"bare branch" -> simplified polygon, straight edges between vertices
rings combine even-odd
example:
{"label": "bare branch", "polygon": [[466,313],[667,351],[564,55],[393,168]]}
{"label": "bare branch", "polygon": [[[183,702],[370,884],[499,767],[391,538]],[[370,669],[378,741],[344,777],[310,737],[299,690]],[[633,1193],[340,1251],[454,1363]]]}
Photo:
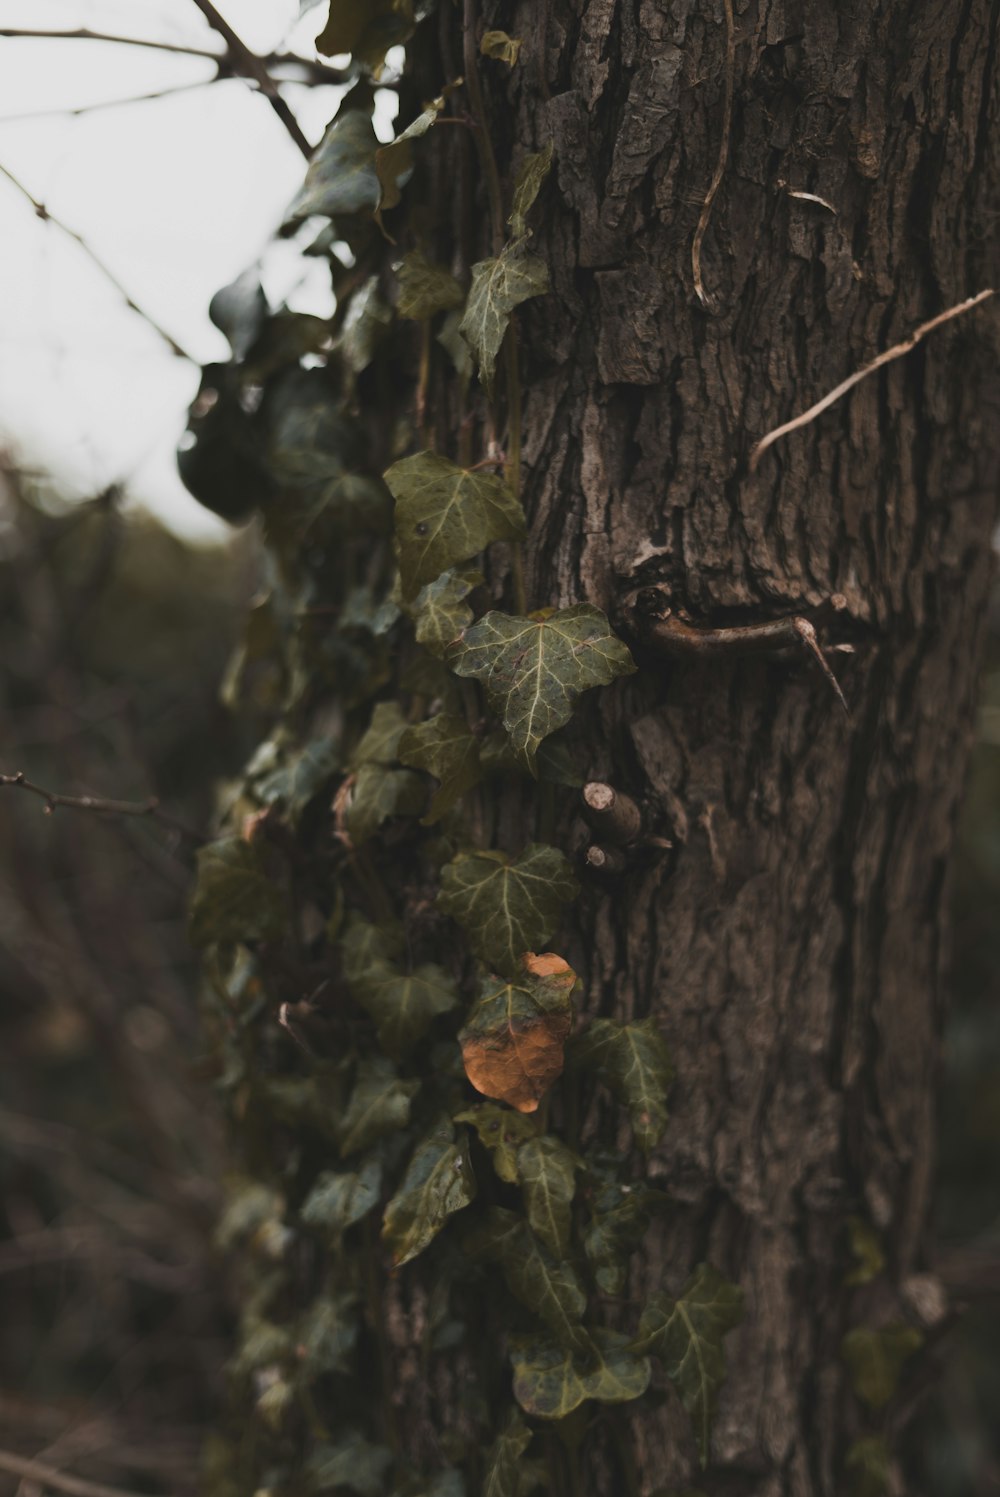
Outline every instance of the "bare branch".
{"label": "bare branch", "polygon": [[692,244],[691,255],[692,271],[695,289],[701,303],[707,307],[710,303],[703,284],[701,269],[701,246],[710,220],[713,203],[724,174],[730,141],[734,86],[735,60],[735,28],[733,0],[723,0],[726,26],[726,49],[723,118],[719,153],[715,170],[704,200]]}
{"label": "bare branch", "polygon": [[219,81],[229,81],[233,75],[222,73],[216,73],[209,77],[195,82],[177,85],[146,93],[120,98],[96,101],[92,103],[75,107],[55,107],[0,115],[0,125],[10,122],[59,117],[77,117],[104,110],[161,99],[207,87]]}
{"label": "bare branch", "polygon": [[[207,59],[224,66],[227,61],[226,55],[212,50],[167,42],[95,31],[85,28],[66,30],[53,30],[18,28],[0,28],[0,37],[22,39],[67,40],[85,40],[132,46],[174,54]],[[269,71],[286,67],[301,69],[308,82],[317,85],[325,84],[338,85],[350,81],[345,73],[322,62],[301,57],[296,54],[277,51],[259,59]]]}
{"label": "bare branch", "polygon": [[7,1451],[0,1450],[0,1469],[14,1475],[69,1494],[73,1497],[139,1497],[139,1495],[121,1489],[71,1476],[41,1462],[21,1457]]}
{"label": "bare branch", "polygon": [[907,354],[928,334],[950,320],[977,306],[995,294],[994,289],[987,289],[948,309],[920,326],[904,341],[883,352],[849,376],[825,396],[804,412],[770,432],[756,444],[750,455],[749,466],[751,472],[755,471],[764,452],[781,437],[811,422],[857,384],[883,366]]}
{"label": "bare branch", "polygon": [[148,313],[136,303],[116,276],[80,234],[50,212],[43,203],[36,199],[18,178],[0,162],[0,171],[29,202],[39,218],[54,225],[76,242],[91,261],[122,297],[129,308],[143,319],[160,337],[167,345],[173,354],[197,366],[198,362]]}
{"label": "bare branch", "polygon": [[195,845],[201,845],[204,840],[202,836],[161,809],[157,798],[151,797],[144,801],[136,802],[90,796],[70,796],[49,791],[26,779],[22,771],[14,774],[0,774],[0,787],[17,788],[45,800],[47,815],[61,807],[101,815],[138,817],[147,818],[174,832]]}
{"label": "bare branch", "polygon": [[313,147],[303,133],[293,113],[280,93],[263,60],[250,50],[229,24],[220,14],[211,0],[193,0],[209,24],[226,42],[230,57],[241,72],[255,80],[288,133],[305,158],[309,161]]}

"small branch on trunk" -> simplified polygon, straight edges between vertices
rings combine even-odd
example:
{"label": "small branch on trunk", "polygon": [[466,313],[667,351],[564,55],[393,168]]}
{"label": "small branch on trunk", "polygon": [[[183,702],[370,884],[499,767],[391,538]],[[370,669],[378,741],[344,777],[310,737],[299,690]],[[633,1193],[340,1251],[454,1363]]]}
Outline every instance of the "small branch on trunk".
{"label": "small branch on trunk", "polygon": [[136,303],[116,276],[91,247],[84,237],[50,212],[44,204],[36,198],[10,170],[0,163],[0,172],[31,204],[37,216],[44,222],[51,223],[74,241],[121,296],[128,307],[148,324],[167,345],[173,354],[197,366],[198,362],[147,312]]}
{"label": "small branch on trunk", "polygon": [[101,815],[139,817],[149,819],[199,847],[205,841],[202,836],[161,809],[157,798],[151,797],[144,801],[134,802],[90,796],[70,796],[49,791],[26,779],[22,771],[14,774],[0,774],[0,787],[17,788],[41,798],[46,804],[46,814],[53,814],[58,807]]}
{"label": "small branch on trunk", "polygon": [[586,866],[592,871],[608,877],[616,877],[625,872],[627,865],[625,854],[618,848],[591,844],[585,852],[584,859]]}
{"label": "small branch on trunk", "polygon": [[584,785],[582,793],[584,817],[594,830],[607,841],[619,846],[626,846],[636,840],[642,830],[642,814],[637,804],[632,798],[603,782],[592,781]]}
{"label": "small branch on trunk", "polygon": [[810,423],[857,384],[883,366],[907,354],[928,334],[947,322],[976,307],[995,294],[994,289],[987,289],[950,308],[919,326],[907,339],[885,351],[853,373],[807,410],[770,432],[755,445],[750,454],[749,467],[751,473],[756,471],[761,457],[767,449],[783,436]]}
{"label": "small branch on trunk", "polygon": [[114,1487],[77,1478],[39,1461],[21,1457],[11,1452],[0,1450],[0,1469],[20,1478],[70,1494],[74,1497],[139,1497],[139,1495]]}
{"label": "small branch on trunk", "polygon": [[211,0],[194,0],[195,4],[205,17],[209,24],[225,41],[231,58],[239,71],[256,82],[293,141],[307,161],[311,158],[313,148],[303,133],[293,113],[280,93],[263,60],[250,50],[225,19],[220,14]]}

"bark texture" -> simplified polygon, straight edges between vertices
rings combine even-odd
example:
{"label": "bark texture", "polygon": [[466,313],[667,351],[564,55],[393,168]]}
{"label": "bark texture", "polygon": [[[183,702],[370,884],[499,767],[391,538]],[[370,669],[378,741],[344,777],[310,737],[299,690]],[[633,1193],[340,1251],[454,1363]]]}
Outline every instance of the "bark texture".
{"label": "bark texture", "polygon": [[[709,1474],[699,1477],[691,1436],[675,1399],[634,1420],[639,1488],[814,1497],[850,1489],[843,1458],[852,1439],[883,1429],[850,1394],[838,1348],[845,1330],[908,1317],[907,1285],[925,1264],[949,858],[969,741],[997,491],[997,316],[992,304],[942,331],[770,451],[753,477],[746,462],[752,443],[928,317],[988,285],[997,259],[997,6],[985,0],[736,3],[732,129],[701,256],[709,308],[694,293],[690,249],[721,146],[728,39],[721,7],[688,0],[487,0],[481,22],[527,38],[518,68],[486,70],[487,106],[502,171],[551,139],[557,154],[534,245],[551,267],[554,293],[521,316],[529,605],[593,602],[615,615],[631,588],[660,583],[696,622],[744,622],[795,612],[842,592],[849,606],[838,630],[857,647],[835,665],[852,708],[849,721],[814,666],[793,657],[670,660],[639,650],[640,674],[602,699],[589,772],[639,800],[650,828],[674,845],[631,852],[625,873],[592,882],[579,916],[577,951],[590,1012],[657,1014],[676,1058],[672,1125],[653,1164],[678,1206],[650,1244],[636,1292],[678,1283],[705,1256],[747,1290],[746,1323],[732,1339]],[[874,1224],[888,1254],[888,1272],[862,1291],[847,1288],[849,1215]],[[610,1497],[609,1479],[597,1465],[585,1478],[586,1493]],[[898,1424],[908,1407],[906,1380],[887,1421]]]}

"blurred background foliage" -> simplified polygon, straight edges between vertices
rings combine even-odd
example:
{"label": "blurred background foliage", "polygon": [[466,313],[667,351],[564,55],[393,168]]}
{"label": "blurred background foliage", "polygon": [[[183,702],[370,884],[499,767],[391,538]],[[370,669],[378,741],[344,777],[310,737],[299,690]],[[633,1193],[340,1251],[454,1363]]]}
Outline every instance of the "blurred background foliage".
{"label": "blurred background foliage", "polygon": [[[0,804],[0,1449],[150,1495],[196,1493],[205,1440],[222,1395],[231,1309],[212,1235],[225,1168],[210,1079],[199,1066],[196,966],[185,935],[192,843],[181,833],[145,819],[46,809],[42,800],[6,786]],[[154,794],[179,823],[198,831],[210,825],[213,795],[249,749],[219,696],[256,583],[251,537],[238,533],[226,548],[187,546],[138,510],[122,511],[114,488],[84,504],[63,504],[44,479],[20,471],[0,460],[0,773],[22,772],[48,790],[142,801]],[[1000,590],[993,606],[978,739],[962,821],[954,884],[953,992],[943,1060],[936,1220],[940,1274],[951,1296],[928,1376],[912,1395],[922,1406],[907,1439],[914,1489],[941,1497],[987,1497],[1000,1491],[1000,814]],[[40,1497],[45,1487],[0,1472],[0,1493]]]}

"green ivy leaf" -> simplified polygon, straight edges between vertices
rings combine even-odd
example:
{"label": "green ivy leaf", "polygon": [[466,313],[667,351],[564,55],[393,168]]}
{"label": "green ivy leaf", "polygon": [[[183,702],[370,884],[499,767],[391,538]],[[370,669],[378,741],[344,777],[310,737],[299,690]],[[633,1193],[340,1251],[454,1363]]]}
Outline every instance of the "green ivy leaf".
{"label": "green ivy leaf", "polygon": [[312,740],[296,753],[291,753],[279,769],[274,770],[253,785],[255,797],[265,806],[278,805],[284,809],[292,825],[296,825],[307,805],[331,780],[339,767],[339,757],[335,743],[327,736]]}
{"label": "green ivy leaf", "polygon": [[371,364],[380,345],[384,341],[393,320],[393,310],[381,295],[378,275],[373,275],[356,290],[351,297],[336,345],[349,369],[356,375],[361,373]]}
{"label": "green ivy leaf", "polygon": [[533,1439],[532,1431],[526,1426],[518,1411],[512,1411],[488,1453],[481,1497],[523,1497],[523,1486],[521,1477],[522,1457]]}
{"label": "green ivy leaf", "polygon": [[534,774],[536,751],[543,740],[570,720],[575,700],[581,693],[636,670],[627,646],[611,632],[606,616],[592,605],[580,604],[545,616],[517,617],[494,611],[488,613],[449,648],[447,660],[456,674],[481,680],[502,714],[503,723],[519,761]]}
{"label": "green ivy leaf", "polygon": [[[476,1089],[525,1113],[533,1112],[562,1071],[564,1046],[572,1020],[572,993],[577,978],[562,959],[552,954],[525,953],[526,974],[518,984],[491,977],[484,982],[481,992],[458,1036],[466,1075]],[[532,973],[529,963],[543,969]]]}
{"label": "green ivy leaf", "polygon": [[369,726],[354,750],[350,762],[353,770],[369,764],[391,765],[397,762],[397,752],[399,740],[408,725],[398,701],[378,703],[373,709]]}
{"label": "green ivy leaf", "polygon": [[512,38],[502,30],[491,30],[484,33],[480,45],[481,54],[488,57],[505,62],[512,68],[516,64],[522,44],[522,38]]}
{"label": "green ivy leaf", "polygon": [[457,1003],[455,983],[442,968],[434,964],[424,964],[406,975],[396,967],[389,954],[379,943],[379,929],[356,917],[351,920],[342,942],[345,975],[357,1000],[376,1021],[380,1045],[393,1058],[404,1056],[421,1039],[437,1016],[452,1009]]}
{"label": "green ivy leaf", "polygon": [[286,212],[285,223],[290,226],[314,214],[329,217],[375,210],[379,199],[380,186],[375,167],[375,157],[379,144],[369,115],[362,110],[348,110],[332,123],[310,160],[303,185]]}
{"label": "green ivy leaf", "polygon": [[531,1228],[556,1259],[566,1259],[570,1254],[571,1205],[575,1192],[575,1174],[581,1163],[577,1156],[557,1138],[548,1135],[528,1140],[518,1151],[517,1166],[527,1218]]}
{"label": "green ivy leaf", "polygon": [[348,1293],[332,1296],[324,1296],[314,1301],[302,1315],[295,1340],[297,1352],[300,1358],[300,1373],[310,1379],[332,1373],[350,1374],[359,1329],[355,1295]]}
{"label": "green ivy leaf", "polygon": [[360,1063],[351,1098],[338,1124],[339,1151],[342,1158],[362,1151],[384,1135],[404,1129],[409,1123],[411,1101],[421,1085],[417,1080],[404,1081],[399,1078],[391,1062],[382,1056]]}
{"label": "green ivy leaf", "polygon": [[881,1436],[868,1436],[853,1442],[846,1453],[845,1466],[852,1478],[851,1497],[883,1497],[889,1490],[891,1464],[890,1453],[885,1441]]}
{"label": "green ivy leaf", "polygon": [[888,1403],[896,1389],[903,1365],[923,1344],[923,1334],[916,1328],[900,1322],[878,1329],[859,1327],[847,1333],[841,1343],[841,1355],[849,1369],[852,1387],[857,1397],[871,1409],[878,1410]]}
{"label": "green ivy leaf", "polygon": [[621,1295],[625,1288],[629,1256],[641,1242],[649,1225],[652,1209],[663,1197],[640,1182],[623,1183],[613,1179],[603,1179],[587,1194],[591,1217],[582,1234],[582,1245],[599,1289],[606,1294]]}
{"label": "green ivy leaf", "polygon": [[393,1462],[393,1455],[386,1447],[372,1444],[356,1433],[352,1433],[337,1445],[325,1444],[317,1445],[310,1454],[306,1466],[306,1479],[309,1493],[334,1492],[346,1488],[362,1497],[382,1497],[388,1471]]}
{"label": "green ivy leaf", "polygon": [[435,580],[422,588],[410,608],[415,625],[416,640],[438,658],[443,658],[448,647],[472,623],[473,611],[465,601],[471,592],[484,581],[482,574],[475,571],[460,571],[448,570]]}
{"label": "green ivy leaf", "polygon": [[368,1159],[357,1172],[343,1173],[324,1171],[318,1176],[301,1209],[301,1220],[307,1225],[323,1229],[335,1238],[362,1219],[378,1202],[382,1183],[382,1168],[379,1159]]}
{"label": "green ivy leaf", "polygon": [[516,240],[522,239],[526,233],[526,216],[535,201],[551,167],[553,156],[553,147],[550,142],[541,152],[530,154],[524,159],[515,179],[512,211],[508,223]]}
{"label": "green ivy leaf", "polygon": [[460,330],[476,358],[480,380],[491,398],[496,360],[514,310],[527,299],[543,294],[549,289],[549,272],[544,260],[524,252],[525,239],[520,239],[504,247],[499,256],[473,265],[470,291]]}
{"label": "green ivy leaf", "polygon": [[240,361],[246,357],[261,331],[270,311],[266,297],[261,286],[257,267],[251,267],[240,275],[236,280],[217,291],[210,300],[208,311],[209,319],[227,337],[235,360]]}
{"label": "green ivy leaf", "polygon": [[462,316],[461,310],[456,308],[447,314],[437,335],[436,340],[449,357],[464,386],[464,382],[471,379],[473,368],[471,351],[460,331]]}
{"label": "green ivy leaf", "polygon": [[537,1135],[536,1123],[526,1115],[493,1103],[476,1105],[455,1115],[454,1122],[467,1122],[474,1127],[481,1143],[491,1153],[495,1172],[502,1181],[511,1184],[517,1183],[519,1178],[517,1161],[518,1151],[521,1145]]}
{"label": "green ivy leaf", "polygon": [[399,287],[398,310],[402,317],[423,321],[439,312],[460,307],[464,299],[464,292],[456,279],[445,268],[433,264],[419,251],[412,251],[404,256],[397,273]]}
{"label": "green ivy leaf", "polygon": [[436,822],[482,779],[478,742],[464,719],[451,714],[441,713],[421,724],[409,727],[399,741],[398,756],[402,763],[428,772],[440,780],[440,786],[433,796],[428,813],[423,819],[424,826]]}
{"label": "green ivy leaf", "polygon": [[424,106],[422,113],[403,131],[390,142],[378,148],[375,158],[375,167],[381,192],[374,216],[386,238],[395,243],[385,230],[382,218],[383,212],[397,206],[401,199],[399,181],[410,174],[413,166],[413,140],[425,135],[435,122],[446,103],[446,93]]}
{"label": "green ivy leaf", "polygon": [[544,1336],[511,1337],[510,1354],[514,1372],[513,1391],[522,1409],[532,1417],[554,1420],[563,1419],[587,1399],[608,1403],[622,1403],[640,1397],[648,1387],[651,1371],[648,1359],[634,1354],[625,1337],[611,1330],[599,1329],[593,1332],[593,1348],[588,1356],[575,1356],[556,1341]]}
{"label": "green ivy leaf", "polygon": [[852,1216],[847,1219],[851,1253],[857,1264],[856,1268],[844,1278],[846,1286],[859,1286],[870,1282],[884,1270],[886,1262],[879,1234],[872,1225],[859,1216]]}
{"label": "green ivy leaf", "polygon": [[521,957],[525,952],[538,951],[557,929],[564,907],[575,899],[580,889],[568,860],[557,848],[531,843],[513,862],[499,852],[462,853],[442,869],[438,907],[464,927],[473,950],[488,965],[507,976],[523,975]]}
{"label": "green ivy leaf", "polygon": [[476,1193],[476,1184],[465,1142],[456,1142],[454,1128],[449,1120],[443,1119],[417,1146],[399,1189],[385,1209],[382,1237],[392,1254],[394,1266],[402,1266],[422,1252],[444,1227],[448,1217],[471,1203]]}
{"label": "green ivy leaf", "polygon": [[586,1294],[571,1263],[556,1261],[536,1238],[523,1218],[503,1208],[495,1207],[488,1212],[485,1223],[471,1236],[470,1243],[474,1255],[498,1263],[513,1297],[541,1319],[562,1346],[572,1348],[584,1357],[594,1350],[591,1338],[580,1322],[586,1308]]}
{"label": "green ivy leaf", "polygon": [[594,1069],[618,1100],[628,1108],[636,1140],[645,1153],[659,1142],[667,1123],[666,1096],[674,1074],[667,1045],[652,1017],[626,1025],[610,1019],[595,1019],[583,1034],[574,1039],[571,1055],[572,1064]]}
{"label": "green ivy leaf", "polygon": [[359,845],[371,838],[385,821],[395,816],[417,816],[424,808],[427,799],[424,785],[419,776],[407,770],[388,769],[378,764],[367,764],[360,769],[356,777],[346,815],[347,830],[353,843]]}
{"label": "green ivy leaf", "polygon": [[287,896],[282,886],[274,881],[263,865],[259,851],[241,838],[229,836],[207,844],[197,853],[197,880],[190,911],[190,938],[195,946],[201,948],[213,943],[278,939],[291,925],[291,912]]}
{"label": "green ivy leaf", "polygon": [[653,1295],[642,1312],[638,1335],[631,1348],[638,1353],[654,1352],[661,1360],[667,1375],[677,1388],[685,1409],[691,1418],[703,1465],[707,1464],[712,1423],[718,1395],[726,1373],[723,1337],[742,1322],[744,1297],[740,1288],[724,1279],[711,1265],[700,1264],[675,1299],[663,1292]]}
{"label": "green ivy leaf", "polygon": [[349,54],[371,71],[378,75],[389,47],[405,42],[413,31],[413,0],[330,0],[329,18],[316,40],[316,49],[326,56]]}
{"label": "green ivy leaf", "polygon": [[408,599],[450,567],[472,557],[496,540],[519,541],[527,533],[522,507],[503,479],[494,474],[469,471],[427,450],[393,464],[383,476],[396,502],[395,520],[403,596]]}

